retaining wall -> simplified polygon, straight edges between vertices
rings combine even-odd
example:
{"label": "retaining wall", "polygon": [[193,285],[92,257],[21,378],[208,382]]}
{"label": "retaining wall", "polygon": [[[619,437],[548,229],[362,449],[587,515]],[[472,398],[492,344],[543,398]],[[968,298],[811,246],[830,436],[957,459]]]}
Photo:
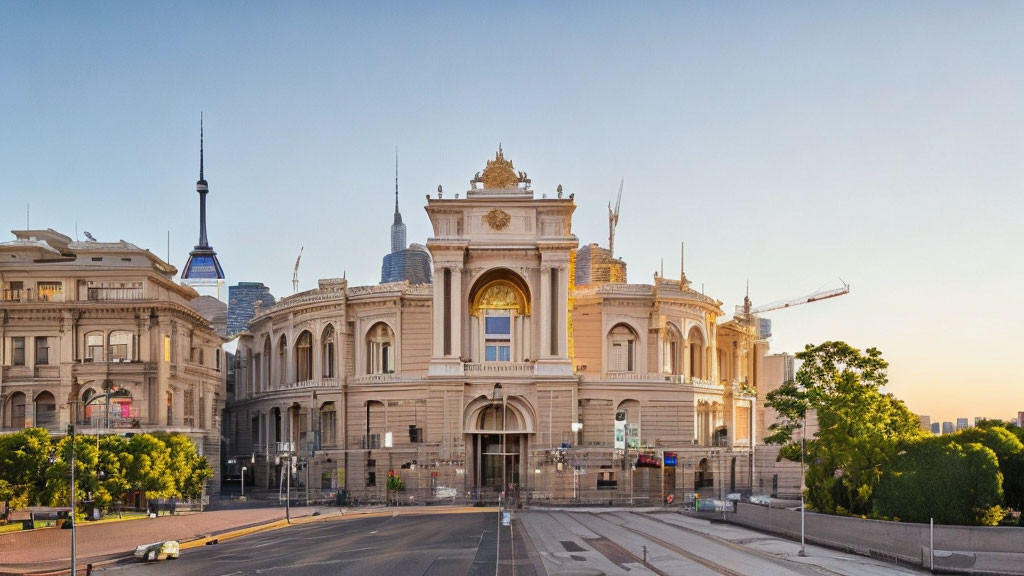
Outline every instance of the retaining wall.
{"label": "retaining wall", "polygon": [[[898,563],[928,567],[929,525],[835,516],[807,512],[805,518],[805,535],[807,542],[892,560]],[[978,573],[1024,574],[1024,528],[1007,527],[953,526],[936,525],[934,530],[935,566]],[[760,530],[776,533],[796,539],[800,539],[800,511],[781,509],[738,502],[735,513],[726,515],[729,521]]]}

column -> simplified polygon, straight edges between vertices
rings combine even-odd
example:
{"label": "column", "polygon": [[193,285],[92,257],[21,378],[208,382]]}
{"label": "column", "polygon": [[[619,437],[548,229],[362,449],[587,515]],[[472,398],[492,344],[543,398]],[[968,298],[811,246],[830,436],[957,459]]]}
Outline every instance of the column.
{"label": "column", "polygon": [[542,266],[541,271],[540,294],[540,304],[539,308],[540,314],[540,351],[538,355],[539,358],[549,357],[550,347],[550,320],[549,316],[550,306],[550,267],[546,266]]}
{"label": "column", "polygon": [[[690,340],[684,335],[679,342],[682,349],[680,352],[680,359],[681,363],[680,372],[682,376],[682,381],[685,382],[690,380],[690,367],[692,362],[690,348]],[[681,325],[685,326],[685,322]]]}
{"label": "column", "polygon": [[457,264],[452,270],[451,323],[451,355],[457,359],[464,355],[461,336],[463,331],[462,312],[462,266]]}
{"label": "column", "polygon": [[557,356],[562,359],[568,359],[568,301],[569,297],[568,290],[568,267],[559,267],[558,280],[558,295],[557,318],[555,319],[557,323],[557,332],[559,340],[558,345],[558,352]]}

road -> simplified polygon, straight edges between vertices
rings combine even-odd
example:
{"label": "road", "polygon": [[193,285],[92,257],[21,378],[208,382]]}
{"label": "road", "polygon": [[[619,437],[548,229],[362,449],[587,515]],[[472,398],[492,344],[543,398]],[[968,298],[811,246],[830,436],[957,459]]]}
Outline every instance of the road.
{"label": "road", "polygon": [[[438,514],[357,518],[299,525],[238,538],[215,545],[183,550],[179,559],[147,564],[132,564],[108,567],[98,572],[108,576],[169,576],[202,574],[212,576],[299,574],[308,575],[375,574],[447,576],[452,575],[491,576],[497,574],[512,574],[513,556],[517,565],[514,571],[517,576],[543,575],[543,569],[536,571],[531,564],[530,551],[520,533],[516,534],[518,549],[510,543],[514,541],[509,528],[499,528],[495,512],[478,513]],[[536,566],[543,566],[535,552]]]}
{"label": "road", "polygon": [[157,563],[112,566],[100,571],[106,576],[181,576],[194,574],[225,576],[293,574],[314,575],[352,574],[510,576],[608,575],[633,576],[867,576],[918,575],[922,572],[873,559],[807,545],[807,557],[798,556],[799,543],[729,524],[715,523],[662,510],[640,512],[621,509],[534,509],[516,512],[511,528],[499,526],[494,511],[440,514],[432,511],[411,515],[338,518],[244,536],[215,545],[183,550],[180,559]]}

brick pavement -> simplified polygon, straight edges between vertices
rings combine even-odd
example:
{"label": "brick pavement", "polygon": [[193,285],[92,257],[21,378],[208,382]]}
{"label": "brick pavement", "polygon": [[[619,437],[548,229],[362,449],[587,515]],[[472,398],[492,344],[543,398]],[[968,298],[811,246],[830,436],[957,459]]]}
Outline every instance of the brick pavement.
{"label": "brick pavement", "polygon": [[[123,555],[139,545],[169,539],[185,541],[212,534],[284,519],[284,510],[281,506],[226,509],[196,513],[95,524],[79,523],[77,530],[77,555],[79,565]],[[0,573],[36,572],[67,567],[70,560],[71,530],[51,528],[46,529],[0,534]],[[338,508],[302,507],[292,509],[292,518],[309,515],[317,511],[324,513],[339,513]]]}

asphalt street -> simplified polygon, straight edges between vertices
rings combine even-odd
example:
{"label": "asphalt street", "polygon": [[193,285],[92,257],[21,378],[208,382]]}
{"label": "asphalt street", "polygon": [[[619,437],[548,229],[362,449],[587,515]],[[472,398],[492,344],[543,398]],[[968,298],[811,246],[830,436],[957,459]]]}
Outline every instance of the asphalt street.
{"label": "asphalt street", "polygon": [[499,528],[496,514],[492,512],[435,515],[385,516],[307,524],[242,537],[214,545],[182,550],[179,559],[153,563],[112,566],[98,572],[112,576],[136,576],[204,575],[215,576],[295,574],[312,575],[359,574],[428,575],[494,575],[499,564],[498,573],[511,573],[513,553],[526,570],[516,570],[516,574],[538,574],[528,563],[529,551],[523,541],[515,542],[509,528]]}

